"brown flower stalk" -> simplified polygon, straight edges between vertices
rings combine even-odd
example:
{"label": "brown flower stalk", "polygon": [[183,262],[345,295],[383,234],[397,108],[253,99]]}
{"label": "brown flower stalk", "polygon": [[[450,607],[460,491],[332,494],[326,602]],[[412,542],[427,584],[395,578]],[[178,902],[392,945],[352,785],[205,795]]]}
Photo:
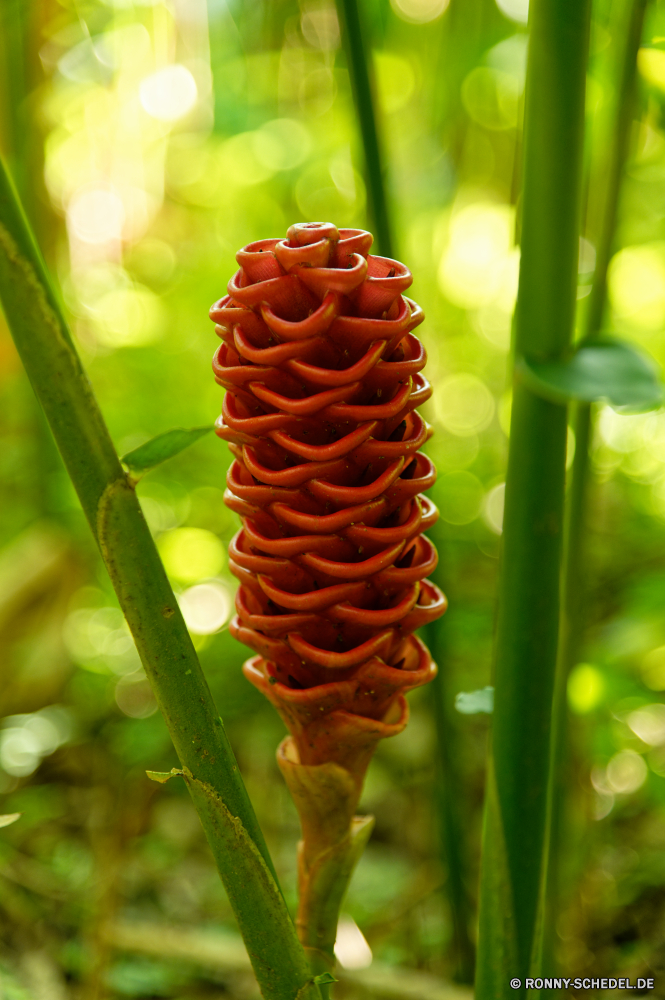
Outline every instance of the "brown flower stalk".
{"label": "brown flower stalk", "polygon": [[437,670],[427,649],[412,632],[445,612],[446,598],[426,577],[436,567],[436,550],[423,533],[439,516],[435,506],[421,494],[436,480],[432,461],[418,450],[431,432],[416,409],[432,392],[421,372],[426,360],[424,348],[411,331],[423,320],[422,310],[403,294],[413,280],[407,267],[396,261],[368,254],[373,236],[361,230],[338,230],[329,222],[292,225],[286,240],[270,239],[248,245],[236,255],[240,268],[210,314],[223,341],[212,362],[216,380],[227,389],[216,433],[227,441],[235,459],[227,478],[226,504],[240,515],[244,524],[230,545],[230,566],[240,582],[231,632],[259,654],[246,662],[243,672],[276,706],[290,732],[278,751],[278,761],[299,810],[303,833],[299,864],[299,932],[317,970],[331,966],[338,910],[353,868],[371,831],[372,818],[354,816],[368,763],[379,739],[401,732],[409,718],[404,693],[429,681]]}

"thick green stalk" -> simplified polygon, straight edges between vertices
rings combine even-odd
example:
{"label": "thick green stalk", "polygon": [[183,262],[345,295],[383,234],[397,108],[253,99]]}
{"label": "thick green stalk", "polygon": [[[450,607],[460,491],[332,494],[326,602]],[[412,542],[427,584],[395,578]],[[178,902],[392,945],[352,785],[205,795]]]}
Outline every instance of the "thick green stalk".
{"label": "thick green stalk", "polygon": [[371,52],[366,44],[360,4],[363,0],[336,0],[351,83],[363,144],[369,213],[377,240],[378,251],[391,259],[394,255],[386,193],[385,174],[377,129],[370,64]]}
{"label": "thick green stalk", "polygon": [[[558,847],[561,842],[562,804],[565,788],[566,752],[566,692],[568,675],[578,656],[584,624],[584,591],[585,519],[589,478],[589,449],[593,434],[593,412],[590,404],[580,403],[575,407],[573,423],[575,438],[575,450],[566,505],[563,583],[563,609],[559,661],[557,669],[553,737],[553,822],[549,879],[547,936],[552,941],[559,893],[558,878]],[[616,36],[622,39],[623,48],[614,108],[603,165],[605,187],[600,214],[601,224],[596,250],[596,266],[585,319],[583,339],[589,341],[601,333],[606,302],[607,272],[613,249],[621,185],[629,149],[634,111],[637,61],[648,0],[630,0],[627,11],[616,28]]]}
{"label": "thick green stalk", "polygon": [[[525,996],[524,978],[540,972],[548,838],[551,716],[558,642],[566,435],[566,408],[539,398],[517,379],[514,386],[505,504],[503,546],[495,656],[495,701],[483,844],[477,995],[480,999]],[[524,174],[521,271],[516,316],[516,355],[532,362],[565,358],[570,346],[575,310],[584,107],[590,0],[532,0],[524,138]],[[512,977],[521,979],[521,989],[510,988]]]}
{"label": "thick green stalk", "polygon": [[4,165],[0,164],[0,296],[17,348],[42,406],[103,557],[178,754],[186,780],[240,926],[263,996],[272,1000],[319,996],[284,902],[268,852],[225,731],[136,496],[123,471],[48,278],[46,270]]}

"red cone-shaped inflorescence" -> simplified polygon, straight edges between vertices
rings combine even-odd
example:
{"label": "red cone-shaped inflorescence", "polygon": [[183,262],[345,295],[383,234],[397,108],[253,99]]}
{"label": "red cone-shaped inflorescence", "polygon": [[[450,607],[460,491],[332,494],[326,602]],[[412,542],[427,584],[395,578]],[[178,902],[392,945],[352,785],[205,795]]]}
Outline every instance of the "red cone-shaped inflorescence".
{"label": "red cone-shaped inflorescence", "polygon": [[427,355],[412,331],[424,318],[421,309],[403,294],[412,282],[410,271],[398,261],[368,254],[373,236],[361,230],[337,229],[330,223],[292,225],[286,239],[269,239],[250,244],[237,254],[240,269],[230,282],[227,295],[212,307],[211,316],[223,341],[212,362],[216,379],[227,390],[216,433],[229,442],[235,460],[228,474],[226,504],[242,517],[243,526],[230,545],[230,567],[240,582],[231,633],[259,654],[244,665],[245,674],[278,708],[295,741],[301,764],[338,763],[360,781],[378,739],[401,731],[408,717],[404,693],[429,681],[437,668],[414,630],[444,613],[446,597],[426,577],[436,566],[436,550],[423,533],[439,516],[435,506],[421,494],[435,482],[435,467],[420,450],[430,430],[416,409],[432,392],[421,372]]}

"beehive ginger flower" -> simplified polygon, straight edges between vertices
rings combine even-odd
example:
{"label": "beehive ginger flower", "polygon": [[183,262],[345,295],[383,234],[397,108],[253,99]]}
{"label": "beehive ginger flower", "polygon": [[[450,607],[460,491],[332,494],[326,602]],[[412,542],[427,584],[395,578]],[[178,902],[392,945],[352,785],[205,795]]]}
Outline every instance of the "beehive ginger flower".
{"label": "beehive ginger flower", "polygon": [[428,651],[413,631],[443,614],[447,599],[427,577],[436,567],[437,553],[423,532],[437,520],[437,509],[422,493],[434,483],[436,470],[420,449],[431,430],[416,410],[432,393],[422,371],[427,357],[413,331],[423,319],[422,309],[404,294],[413,278],[403,263],[370,254],[371,233],[324,223],[292,225],[285,239],[268,239],[249,244],[236,255],[240,268],[210,313],[222,342],[212,362],[216,381],[227,390],[216,433],[228,442],[235,459],[227,476],[226,504],[242,518],[242,527],[230,545],[230,568],[240,582],[231,634],[257,652],[244,666],[245,675],[274,703],[291,734],[277,756],[300,811],[307,857],[301,857],[301,909],[304,871],[330,843],[348,840],[366,768],[379,739],[402,731],[409,715],[404,693],[429,681],[437,670]]}
{"label": "beehive ginger flower", "polygon": [[407,268],[396,261],[370,255],[371,234],[360,230],[339,230],[327,222],[291,226],[286,240],[270,239],[250,244],[236,255],[241,268],[229,283],[227,295],[210,312],[222,340],[213,362],[216,380],[227,389],[216,433],[229,442],[235,459],[228,476],[227,504],[242,517],[243,526],[230,545],[230,567],[240,582],[232,633],[259,654],[245,665],[245,674],[274,703],[293,736],[304,764],[335,761],[361,777],[377,739],[398,732],[406,723],[405,691],[429,681],[435,668],[424,645],[411,633],[445,611],[445,597],[426,577],[436,567],[436,551],[423,533],[438,517],[435,506],[420,494],[435,482],[434,465],[419,450],[430,430],[416,409],[432,392],[422,375],[426,351],[411,331],[423,320],[422,310],[403,294],[413,280]]}

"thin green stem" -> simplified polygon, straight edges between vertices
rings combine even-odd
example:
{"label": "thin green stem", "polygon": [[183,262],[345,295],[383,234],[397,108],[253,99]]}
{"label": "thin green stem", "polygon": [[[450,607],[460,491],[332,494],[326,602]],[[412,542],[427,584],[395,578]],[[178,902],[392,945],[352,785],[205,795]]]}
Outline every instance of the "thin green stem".
{"label": "thin green stem", "polygon": [[596,265],[586,318],[586,338],[595,337],[601,330],[606,302],[607,280],[607,271],[613,251],[620,191],[629,150],[635,103],[637,56],[640,45],[648,0],[631,0],[628,9],[627,23],[619,26],[620,36],[624,41],[618,84],[616,92],[616,102],[607,154],[603,161],[603,171],[606,181],[599,237],[596,248]]}
{"label": "thin green stem", "polygon": [[378,250],[382,255],[392,258],[394,254],[386,192],[385,172],[377,128],[371,71],[371,51],[366,43],[361,7],[362,0],[336,0],[345,51],[363,145],[369,214],[377,241]]}
{"label": "thin green stem", "polygon": [[[446,873],[445,891],[448,899],[453,928],[452,941],[455,957],[455,979],[462,983],[472,983],[474,974],[474,948],[469,933],[471,917],[468,895],[464,880],[467,866],[464,848],[465,840],[460,812],[460,805],[462,788],[454,752],[455,745],[460,741],[451,722],[443,675],[441,670],[429,686],[437,735],[438,767],[435,792],[439,826],[439,837],[442,860]],[[441,638],[442,627],[436,630],[437,640],[433,647],[440,659],[444,650]]]}
{"label": "thin green stem", "polygon": [[[43,12],[40,5],[23,3],[19,0],[8,0],[0,6],[0,150],[5,149],[22,202],[42,244],[51,248],[55,217],[41,196],[44,191],[43,135],[37,117],[34,98],[39,80],[34,68],[41,26],[39,19]],[[34,510],[42,516],[53,517],[52,490],[52,471],[59,466],[59,457],[42,410],[34,395],[26,385],[26,403],[28,430],[32,447],[28,459],[34,467],[31,482],[30,499]]]}
{"label": "thin green stem", "polygon": [[[442,135],[444,147],[449,154],[456,170],[460,169],[466,135],[472,124],[462,102],[462,86],[465,76],[481,63],[485,52],[505,35],[505,21],[494,0],[451,0],[444,16],[440,20],[442,37],[435,75],[438,82],[436,90],[433,132]],[[435,29],[433,23],[427,30]]]}
{"label": "thin green stem", "polygon": [[2,53],[3,84],[2,91],[6,94],[0,110],[6,120],[4,129],[9,157],[13,167],[14,176],[25,203],[26,195],[30,194],[26,176],[27,170],[26,146],[29,134],[26,112],[29,90],[27,75],[26,58],[27,48],[26,44],[27,22],[30,16],[29,8],[18,0],[7,0],[0,11],[0,49]]}
{"label": "thin green stem", "polygon": [[136,496],[122,468],[56,298],[40,254],[8,174],[0,162],[0,298],[18,350],[42,406],[103,557],[144,666],[168,726],[181,766],[244,938],[263,996],[272,1000],[319,996],[284,902],[266,846],[229,743],[185,625]]}
{"label": "thin green stem", "polygon": [[[487,787],[482,866],[477,994],[480,998],[525,996],[524,978],[540,971],[548,837],[551,721],[558,642],[566,437],[566,408],[541,399],[517,379],[514,386],[505,504],[503,545],[495,655],[495,706]],[[530,361],[563,359],[570,348],[575,311],[580,192],[590,0],[532,0],[524,138],[524,177],[520,281],[516,314],[516,356]],[[519,977],[523,985],[517,991],[510,987],[510,978]]]}
{"label": "thin green stem", "polygon": [[[559,895],[558,874],[566,764],[566,732],[567,728],[566,693],[568,676],[579,654],[584,626],[584,604],[585,520],[590,473],[589,450],[593,434],[593,412],[590,404],[579,403],[575,408],[573,422],[575,450],[566,505],[563,582],[563,612],[553,720],[553,817],[548,880],[548,912],[546,933],[551,951]],[[596,266],[585,319],[583,339],[589,341],[601,333],[606,304],[607,272],[613,249],[622,180],[629,149],[635,102],[637,58],[648,0],[631,0],[627,12],[627,19],[616,26],[616,35],[623,42],[615,104],[603,166],[605,186],[600,215],[601,222],[596,251]]]}

